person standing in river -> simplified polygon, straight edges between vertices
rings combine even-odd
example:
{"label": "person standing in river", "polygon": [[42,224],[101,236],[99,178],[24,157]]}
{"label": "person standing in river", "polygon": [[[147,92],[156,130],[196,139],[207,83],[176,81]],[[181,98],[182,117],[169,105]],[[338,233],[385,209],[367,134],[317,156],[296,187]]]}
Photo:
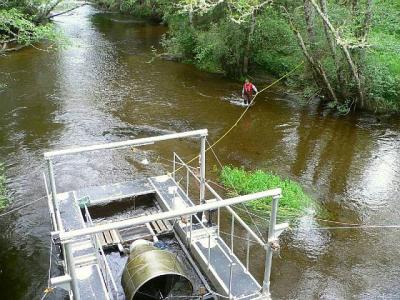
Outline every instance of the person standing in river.
{"label": "person standing in river", "polygon": [[257,93],[258,91],[255,85],[250,82],[249,79],[246,79],[242,90],[242,97],[244,100],[244,104],[246,105],[250,105],[253,98],[253,92]]}

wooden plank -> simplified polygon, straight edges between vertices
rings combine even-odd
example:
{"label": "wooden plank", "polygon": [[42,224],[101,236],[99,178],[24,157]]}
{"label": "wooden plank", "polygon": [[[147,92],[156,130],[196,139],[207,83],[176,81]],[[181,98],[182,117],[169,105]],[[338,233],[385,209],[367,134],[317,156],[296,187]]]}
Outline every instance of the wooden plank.
{"label": "wooden plank", "polygon": [[162,231],[159,227],[157,223],[153,221],[153,222],[150,223],[154,230],[156,234],[160,233]]}
{"label": "wooden plank", "polygon": [[171,231],[173,228],[169,221],[167,220],[165,221],[163,221],[168,231]]}
{"label": "wooden plank", "polygon": [[156,222],[159,227],[161,231],[162,232],[167,231],[167,229],[164,223],[165,222],[163,222],[160,220],[156,221]]}
{"label": "wooden plank", "polygon": [[[155,221],[151,222],[150,223],[150,224],[153,229],[155,234],[157,234],[161,232],[161,230]],[[146,210],[145,213],[147,215],[151,215],[154,210],[152,209],[148,209],[150,210]]]}
{"label": "wooden plank", "polygon": [[138,239],[152,239],[152,236],[148,229],[145,225],[141,225],[143,226],[139,226],[132,228],[124,229],[120,231],[121,236],[121,240],[125,240],[123,241],[126,242],[132,241]]}
{"label": "wooden plank", "polygon": [[119,230],[115,230],[115,235],[116,233],[117,238],[121,244],[122,243],[124,242]]}
{"label": "wooden plank", "polygon": [[[160,220],[160,221],[163,225],[163,228],[164,226],[166,231],[171,231],[172,229],[172,227],[169,221]],[[153,209],[154,213],[163,212],[163,211],[160,206],[158,202],[153,203],[155,204],[155,208]]]}
{"label": "wooden plank", "polygon": [[110,231],[104,231],[103,234],[104,232],[105,239],[107,244],[113,244],[113,242]]}
{"label": "wooden plank", "polygon": [[120,243],[120,240],[115,229],[114,229],[110,231],[111,236],[113,241],[113,243],[117,244]]}
{"label": "wooden plank", "polygon": [[97,235],[100,241],[101,246],[104,247],[106,245],[106,241],[105,241],[103,233],[101,233],[97,234]]}

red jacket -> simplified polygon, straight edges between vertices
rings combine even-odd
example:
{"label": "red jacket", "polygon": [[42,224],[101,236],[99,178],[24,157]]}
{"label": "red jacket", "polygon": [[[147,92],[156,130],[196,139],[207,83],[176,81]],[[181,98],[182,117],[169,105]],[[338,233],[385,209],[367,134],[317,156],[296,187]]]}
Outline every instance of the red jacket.
{"label": "red jacket", "polygon": [[252,94],[254,90],[255,93],[259,92],[257,90],[257,89],[254,84],[253,84],[249,82],[250,83],[246,83],[243,85],[242,94],[246,93],[247,94]]}

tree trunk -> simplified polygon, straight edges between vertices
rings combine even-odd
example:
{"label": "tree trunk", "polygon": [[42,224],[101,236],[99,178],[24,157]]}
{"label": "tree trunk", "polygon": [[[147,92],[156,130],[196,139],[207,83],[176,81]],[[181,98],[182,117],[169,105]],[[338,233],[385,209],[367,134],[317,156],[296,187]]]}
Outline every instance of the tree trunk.
{"label": "tree trunk", "polygon": [[323,13],[318,5],[315,1],[316,0],[309,0],[316,10],[328,28],[332,33],[336,40],[336,43],[339,45],[345,56],[356,84],[357,88],[358,96],[361,103],[361,107],[364,107],[364,95],[361,81],[359,75],[357,67],[354,62],[352,58],[349,50],[346,44],[341,38],[336,30],[331,23],[328,18],[328,16]]}
{"label": "tree trunk", "polygon": [[304,40],[299,31],[295,28],[291,18],[289,14],[285,8],[288,17],[290,26],[294,33],[297,38],[299,45],[302,50],[304,55],[312,68],[312,72],[315,82],[327,92],[325,94],[329,96],[333,101],[338,102],[336,94],[330,83],[325,71],[323,67],[319,61],[315,61],[314,59],[307,49],[306,44],[305,46]]}
{"label": "tree trunk", "polygon": [[[340,88],[344,87],[343,82],[343,78],[341,73],[340,60],[340,59],[336,52],[336,44],[329,31],[329,29],[326,24],[326,23],[323,22],[324,27],[324,31],[331,53],[331,55],[335,65],[336,76],[337,80],[337,86]],[[328,10],[326,0],[320,0],[321,10],[325,15],[328,15]]]}
{"label": "tree trunk", "polygon": [[309,44],[310,42],[310,47],[313,51],[316,49],[315,44],[316,38],[315,40],[314,21],[314,10],[312,6],[309,1],[310,0],[304,0],[303,3],[304,16],[305,18],[308,36]]}
{"label": "tree trunk", "polygon": [[254,34],[256,23],[256,13],[257,13],[256,9],[253,10],[250,27],[248,38],[244,54],[243,65],[243,74],[247,76],[249,64],[249,57],[250,55],[252,38]]}
{"label": "tree trunk", "polygon": [[366,6],[366,10],[364,22],[361,33],[361,37],[363,41],[367,41],[368,35],[370,30],[372,19],[372,8],[373,4],[372,0],[367,0]]}

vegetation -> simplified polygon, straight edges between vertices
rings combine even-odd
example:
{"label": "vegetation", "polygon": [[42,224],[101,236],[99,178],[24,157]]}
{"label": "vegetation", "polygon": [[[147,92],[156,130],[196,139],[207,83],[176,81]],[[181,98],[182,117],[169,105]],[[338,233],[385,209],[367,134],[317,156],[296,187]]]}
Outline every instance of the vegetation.
{"label": "vegetation", "polygon": [[8,199],[6,191],[6,178],[4,174],[4,168],[3,164],[0,164],[0,210],[6,207],[8,203]]}
{"label": "vegetation", "polygon": [[346,113],[352,108],[391,111],[400,111],[400,15],[400,0],[274,0],[182,0],[178,1],[156,0],[96,0],[100,3],[110,8],[145,16],[163,16],[164,21],[169,25],[169,31],[162,43],[167,52],[206,71],[222,73],[228,76],[236,78],[265,72],[280,76],[291,70],[302,61],[306,62],[305,68],[298,70],[297,75],[289,79],[288,83],[295,88],[302,88],[305,97],[319,96],[322,101]]}
{"label": "vegetation", "polygon": [[[292,180],[279,178],[281,177],[272,173],[259,170],[252,172],[246,171],[243,169],[227,166],[226,166],[221,170],[220,178],[221,182],[235,193],[242,194],[246,194],[263,191],[268,189],[281,188],[283,196],[279,203],[279,214],[285,216],[298,216],[305,212],[305,210],[311,206],[312,202],[311,198],[305,194],[300,185]],[[270,207],[271,199],[263,199],[248,202],[248,206],[257,211],[270,211]]]}
{"label": "vegetation", "polygon": [[0,0],[0,54],[5,52],[14,51],[44,40],[54,41],[58,41],[60,36],[53,25],[49,21],[51,17],[50,14],[61,1],[62,0]]}

